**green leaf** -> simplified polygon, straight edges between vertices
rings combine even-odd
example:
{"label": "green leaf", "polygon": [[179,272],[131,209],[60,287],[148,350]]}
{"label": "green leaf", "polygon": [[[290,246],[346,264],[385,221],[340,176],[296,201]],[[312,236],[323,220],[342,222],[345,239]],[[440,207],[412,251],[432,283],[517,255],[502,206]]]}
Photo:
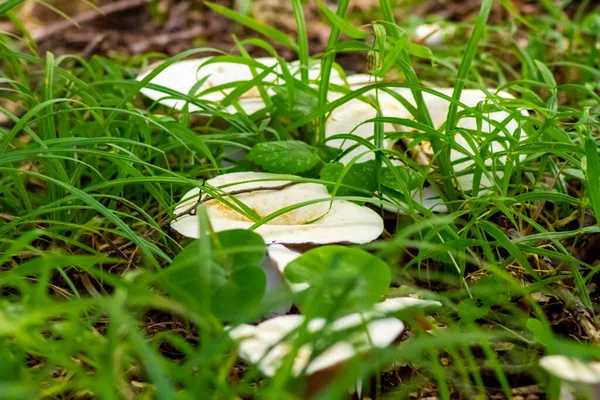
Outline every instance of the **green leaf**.
{"label": "green leaf", "polygon": [[[333,25],[330,33],[325,51],[321,63],[321,77],[318,90],[319,90],[319,100],[318,105],[319,109],[323,109],[329,103],[328,94],[331,71],[333,67],[335,59],[335,50],[340,38],[340,30],[337,26]],[[321,115],[318,122],[318,143],[322,144],[325,140],[326,134],[326,130],[325,128],[327,116],[325,115]],[[339,0],[336,15],[341,18],[344,19],[349,5],[350,0]]]}
{"label": "green leaf", "polygon": [[580,23],[580,29],[584,32],[588,34],[593,35],[600,38],[600,14],[596,13],[591,13]]}
{"label": "green leaf", "polygon": [[0,381],[7,383],[10,382],[17,382],[23,378],[23,366],[25,363],[25,357],[21,350],[16,346],[9,346],[4,339],[0,341],[0,359],[4,360],[0,364]]}
{"label": "green leaf", "polygon": [[[336,185],[330,184],[326,185],[329,192],[334,193],[338,196],[365,196],[374,193],[377,189],[377,175],[374,161],[368,161],[366,162],[352,165],[349,169],[339,162],[325,165],[321,170],[320,175],[321,179],[333,182],[337,182],[341,174],[347,169],[341,183],[351,187],[339,186],[336,190]],[[365,194],[365,191],[370,192]]]}
{"label": "green leaf", "polygon": [[538,60],[534,60],[535,64],[539,71],[544,82],[552,88],[555,88],[557,85],[556,81],[552,73],[547,66]]}
{"label": "green leaf", "polygon": [[230,230],[217,233],[220,248],[212,249],[220,261],[227,260],[232,267],[247,265],[259,265],[264,259],[266,252],[266,247],[261,236],[252,231],[242,230]]}
{"label": "green leaf", "polygon": [[476,298],[480,300],[483,305],[490,307],[496,305],[503,305],[509,303],[510,299],[511,293],[504,280],[495,275],[490,275],[482,278],[474,285],[471,288],[471,294]]}
{"label": "green leaf", "polygon": [[25,1],[26,0],[5,0],[7,1],[3,1],[0,5],[0,16],[3,16],[8,12]]}
{"label": "green leaf", "polygon": [[290,124],[304,116],[312,113],[318,108],[318,99],[311,95],[301,91],[294,91],[293,98],[291,98],[289,89],[284,86],[280,86],[272,88],[275,93],[272,97],[272,101],[275,108],[275,115],[285,120],[284,122]]}
{"label": "green leaf", "polygon": [[427,47],[413,43],[408,42],[405,46],[406,49],[410,54],[420,58],[428,59],[432,59],[433,58],[433,54],[431,50]]}
{"label": "green leaf", "polygon": [[321,0],[316,0],[321,10],[325,15],[332,25],[348,36],[357,39],[363,39],[368,38],[370,34],[362,31],[352,25],[345,19],[332,12]]}
{"label": "green leaf", "polygon": [[361,41],[355,40],[349,40],[338,43],[336,47],[336,52],[368,52],[372,49],[370,45]]}
{"label": "green leaf", "polygon": [[245,266],[234,270],[231,275],[213,290],[212,301],[212,310],[215,315],[223,320],[231,321],[253,315],[256,307],[261,301],[266,289],[266,277],[264,272],[260,266]]}
{"label": "green leaf", "polygon": [[460,302],[457,308],[458,315],[464,322],[471,323],[486,316],[490,312],[490,308],[488,306],[480,304],[476,299],[465,299]]}
{"label": "green leaf", "polygon": [[320,160],[316,149],[313,147],[301,141],[281,141],[279,142],[268,142],[256,144],[249,153],[247,157],[249,160],[254,162],[270,172],[295,174],[307,171],[314,167]]}
{"label": "green leaf", "polygon": [[318,153],[320,158],[325,162],[330,162],[336,159],[339,155],[341,151],[337,148],[330,147],[325,145],[323,145],[318,148]]}
{"label": "green leaf", "polygon": [[303,311],[309,315],[321,315],[333,312],[340,314],[367,307],[379,301],[387,291],[391,280],[390,270],[385,262],[361,249],[344,247],[335,245],[316,248],[308,251],[288,265],[285,270],[285,278],[292,283],[306,283],[310,286],[300,294],[299,302]]}
{"label": "green leaf", "polygon": [[396,166],[394,169],[386,168],[382,170],[382,175],[381,184],[388,188],[402,192],[402,188],[406,185],[410,192],[420,186],[421,182],[421,178],[417,172],[411,168],[404,166]]}
{"label": "green leaf", "polygon": [[298,47],[298,52],[300,64],[301,79],[304,83],[308,83],[309,79],[308,66],[310,53],[306,21],[304,16],[302,0],[293,0],[291,1],[296,23]]}
{"label": "green leaf", "polygon": [[[446,121],[446,133],[449,135],[453,134],[456,129],[459,120],[458,115],[459,110],[458,106],[465,83],[469,81],[468,77],[474,60],[478,52],[479,44],[484,35],[487,21],[493,5],[493,0],[483,0],[481,3],[480,11],[472,33],[462,57],[455,82],[452,96],[453,100],[449,106]],[[447,146],[443,151],[439,141],[435,140],[431,142],[437,159],[441,174],[444,178],[444,185],[448,200],[453,201],[456,197],[454,186],[451,177],[453,173],[451,162],[451,146]]]}
{"label": "green leaf", "polygon": [[[248,230],[231,230],[217,233],[212,239],[209,251],[200,239],[194,241],[175,257],[172,264],[165,272],[158,281],[172,297],[191,307],[202,304],[203,289],[210,288],[210,311],[221,320],[232,321],[253,315],[257,311],[266,288],[266,277],[260,266],[266,252],[266,247],[262,238],[257,234]],[[208,270],[208,274],[202,274],[202,270]]]}
{"label": "green leaf", "polygon": [[387,53],[383,59],[381,68],[378,69],[375,74],[379,77],[384,78],[387,73],[396,63],[400,57],[408,39],[407,33],[402,33],[399,38],[395,41],[394,45],[390,52]]}

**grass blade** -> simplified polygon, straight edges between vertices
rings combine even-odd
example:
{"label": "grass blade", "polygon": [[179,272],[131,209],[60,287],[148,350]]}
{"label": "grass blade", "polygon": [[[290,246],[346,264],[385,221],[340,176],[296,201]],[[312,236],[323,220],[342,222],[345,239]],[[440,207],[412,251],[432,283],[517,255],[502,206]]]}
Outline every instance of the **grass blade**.
{"label": "grass blade", "polygon": [[[329,81],[335,58],[336,50],[340,36],[340,29],[333,25],[326,48],[326,54],[323,58],[321,64],[321,79],[319,87],[318,108],[321,109],[326,106],[328,99],[328,95]],[[318,134],[318,142],[323,143],[325,136],[325,131],[326,115],[322,115],[319,119]],[[343,19],[345,16],[349,4],[349,0],[339,0],[338,7],[336,15]]]}
{"label": "grass blade", "polygon": [[8,12],[19,5],[23,3],[24,3],[25,0],[7,0],[0,4],[0,16],[3,16]]}
{"label": "grass blade", "polygon": [[588,193],[598,224],[600,225],[600,173],[599,175],[600,167],[600,160],[596,143],[591,137],[585,140],[585,150],[587,165],[585,173],[586,177]]}
{"label": "grass blade", "polygon": [[292,38],[278,30],[267,25],[261,24],[254,19],[241,14],[223,6],[208,1],[204,3],[210,8],[239,23],[261,34],[274,41],[290,48],[296,52],[299,50],[298,46]]}
{"label": "grass blade", "polygon": [[300,65],[301,81],[308,84],[309,76],[308,71],[309,55],[310,57],[309,48],[308,35],[306,27],[306,23],[303,10],[302,0],[292,0],[292,5],[296,22],[298,47],[298,52]]}

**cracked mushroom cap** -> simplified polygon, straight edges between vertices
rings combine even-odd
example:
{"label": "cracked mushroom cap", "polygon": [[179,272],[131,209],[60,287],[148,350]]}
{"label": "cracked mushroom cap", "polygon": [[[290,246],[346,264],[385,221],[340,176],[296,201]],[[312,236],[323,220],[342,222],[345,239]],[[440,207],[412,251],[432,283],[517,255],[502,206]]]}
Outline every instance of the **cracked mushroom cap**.
{"label": "cracked mushroom cap", "polygon": [[541,367],[551,374],[565,381],[592,384],[600,384],[600,362],[585,362],[572,358],[561,355],[553,355],[551,356],[546,356],[541,358],[539,363]]}
{"label": "cracked mushroom cap", "polygon": [[[221,188],[222,199],[233,204],[232,197],[243,203],[262,218],[280,210],[300,203],[321,199],[322,201],[296,208],[277,217],[256,228],[255,232],[261,235],[267,244],[274,243],[292,244],[307,243],[321,244],[336,243],[349,243],[364,244],[374,240],[383,232],[383,220],[374,210],[343,200],[333,200],[324,185],[315,183],[292,183],[294,179],[302,179],[294,176],[254,172],[240,172],[222,175],[205,182],[212,187]],[[221,199],[211,198],[204,201],[212,225],[215,231],[251,228],[255,223],[226,204]],[[181,216],[172,222],[172,228],[185,236],[195,238],[199,237],[198,217],[188,214]],[[195,207],[201,189],[195,188],[184,195],[183,200],[175,210],[175,214],[179,215]],[[226,195],[231,192],[238,192],[234,195]]]}
{"label": "cracked mushroom cap", "polygon": [[[335,343],[320,354],[311,360],[313,350],[311,344],[305,344],[300,347],[294,360],[292,370],[295,375],[299,375],[304,371],[309,375],[340,364],[360,354],[377,348],[381,349],[390,346],[405,328],[401,320],[385,315],[411,307],[441,306],[440,302],[410,298],[393,298],[375,305],[371,311],[351,314],[338,319],[329,324],[322,318],[316,318],[307,322],[307,331],[313,333],[318,332],[333,333],[348,332],[343,339]],[[241,358],[258,365],[259,369],[267,376],[273,376],[281,365],[283,359],[292,349],[293,332],[305,323],[305,317],[300,315],[287,315],[268,320],[255,326],[249,325],[240,325],[230,330],[229,334],[232,339],[240,341],[239,348]]]}

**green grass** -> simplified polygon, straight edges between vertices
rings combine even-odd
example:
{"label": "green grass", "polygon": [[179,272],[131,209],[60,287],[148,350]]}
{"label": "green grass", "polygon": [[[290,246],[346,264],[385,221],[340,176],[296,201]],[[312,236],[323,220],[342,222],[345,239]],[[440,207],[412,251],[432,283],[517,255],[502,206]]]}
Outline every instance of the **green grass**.
{"label": "green grass", "polygon": [[[597,52],[599,11],[585,12],[573,1],[569,9],[544,0],[542,15],[516,15],[499,25],[486,24],[492,1],[482,1],[479,17],[459,24],[474,31],[470,37],[463,32],[434,50],[432,61],[414,56],[424,51],[407,46],[415,19],[394,19],[394,10],[386,0],[370,15],[352,16],[355,27],[332,15],[322,17],[334,25],[324,55],[310,55],[301,1],[292,1],[300,40],[217,5],[209,6],[257,32],[257,38],[239,40],[238,45],[252,44],[275,54],[280,45],[295,50],[302,66],[319,59],[325,71],[318,87],[310,86],[306,71],[295,79],[284,72],[281,77],[286,91],[256,115],[228,114],[214,104],[148,83],[155,73],[140,83],[130,78],[150,62],[151,55],[125,60],[35,54],[25,38],[0,35],[0,113],[8,118],[0,127],[0,399],[159,398],[295,398],[306,391],[307,379],[293,377],[289,368],[282,368],[274,378],[264,379],[256,368],[240,363],[224,328],[231,323],[256,321],[263,311],[257,307],[229,322],[211,312],[209,260],[213,255],[232,256],[215,242],[216,232],[203,230],[199,246],[197,278],[200,296],[187,298],[162,284],[169,266],[190,240],[183,239],[165,225],[183,194],[206,179],[235,170],[260,167],[245,160],[233,167],[224,166],[231,148],[248,151],[258,144],[282,140],[300,140],[320,155],[302,171],[300,181],[328,183],[338,198],[367,204],[379,211],[381,205],[407,200],[409,215],[386,214],[386,231],[381,239],[361,247],[388,263],[393,276],[388,296],[416,294],[443,302],[444,307],[428,318],[432,333],[422,330],[423,317],[410,312],[401,315],[411,333],[397,345],[377,352],[366,362],[355,359],[319,398],[343,398],[357,379],[363,379],[365,395],[402,399],[419,390],[445,398],[503,395],[510,398],[513,387],[536,385],[555,399],[557,382],[536,365],[543,354],[562,354],[587,359],[600,358],[600,352],[573,313],[585,309],[593,316],[598,304],[598,265],[592,242],[599,233],[600,196],[598,142],[600,106],[600,59]],[[409,88],[417,101],[413,119],[374,118],[374,143],[363,142],[376,156],[372,175],[357,175],[359,162],[346,165],[335,181],[321,178],[319,172],[335,158],[326,158],[324,123],[332,110],[376,87],[382,92],[397,87]],[[389,152],[411,166],[418,181],[441,185],[451,213],[439,216],[408,200],[409,182],[396,172],[400,186],[392,191],[382,181],[386,165],[382,141],[400,134],[385,132],[384,122],[413,128],[434,146],[436,170],[431,174],[400,152]],[[493,190],[474,198],[454,188],[456,178],[450,153],[458,117],[471,115],[485,121],[490,109],[507,111],[511,117],[497,124],[489,140],[509,140],[506,165],[485,162],[503,155],[482,151],[473,155],[475,179],[493,177]],[[328,78],[342,42],[355,40],[354,51],[367,52],[401,82],[390,83],[381,80],[327,103]],[[455,88],[450,107],[445,128],[436,130],[422,94],[436,92],[423,85]],[[139,95],[145,85],[200,107],[208,117],[170,110]],[[462,89],[488,87],[494,104],[459,110]],[[500,134],[514,118],[526,140],[502,139]],[[255,66],[256,77],[247,87],[259,83],[262,70],[246,56],[222,58]],[[313,338],[305,332],[294,343],[298,349],[306,340],[325,346],[332,337]],[[206,51],[193,49],[167,60],[161,68]],[[13,9],[22,1],[0,3],[0,14],[14,19]],[[256,227],[290,210],[285,209],[254,221]],[[494,94],[496,88],[510,91],[516,99],[503,99]],[[234,200],[228,204],[253,218],[252,211]],[[344,17],[349,1],[339,1],[336,16]],[[320,315],[335,315],[339,310],[318,310]],[[324,286],[322,296],[340,295]],[[478,132],[462,132],[474,141]],[[227,100],[234,103],[242,88]],[[538,302],[540,292],[551,300]],[[221,196],[209,186],[206,193]]]}

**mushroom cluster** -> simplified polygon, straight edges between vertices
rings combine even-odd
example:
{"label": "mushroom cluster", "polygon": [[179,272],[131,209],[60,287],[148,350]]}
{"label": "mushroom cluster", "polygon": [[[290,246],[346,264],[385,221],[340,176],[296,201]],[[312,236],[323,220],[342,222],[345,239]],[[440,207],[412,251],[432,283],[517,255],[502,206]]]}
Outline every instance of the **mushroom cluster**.
{"label": "mushroom cluster", "polygon": [[[267,95],[273,95],[272,86],[283,84],[283,64],[291,76],[299,78],[301,68],[299,62],[285,63],[274,57],[266,57],[247,60],[227,61],[214,61],[212,57],[181,61],[171,64],[151,79],[150,83],[176,92],[183,95],[188,95],[196,99],[217,104],[234,90],[244,83],[255,82],[254,86],[250,84],[247,91],[239,95],[236,100],[242,110],[249,115],[264,108],[265,104],[261,97],[260,88],[264,89]],[[151,99],[176,110],[182,110],[188,102],[168,94],[164,91],[146,88],[142,88],[141,93]],[[321,76],[320,63],[313,63],[308,66],[308,77],[311,82],[315,81]],[[332,84],[344,85],[345,81],[334,68],[329,79]],[[369,81],[369,75],[357,75],[349,80],[349,84],[360,83],[365,83]],[[136,78],[139,82],[146,78],[161,64],[154,64]],[[188,107],[190,112],[197,112],[201,110],[198,106],[192,104]],[[230,105],[224,108],[225,112],[233,113],[237,111],[235,107]]]}
{"label": "mushroom cluster", "polygon": [[[259,234],[267,245],[267,257],[262,266],[267,276],[267,290],[278,290],[284,287],[300,297],[311,286],[307,283],[290,283],[283,278],[286,267],[303,254],[290,246],[300,245],[319,246],[330,244],[366,244],[378,238],[384,230],[383,218],[369,207],[333,197],[324,185],[299,176],[258,172],[236,172],[218,176],[187,192],[177,207],[171,227],[184,236],[198,238],[201,231],[195,210],[202,204],[212,227],[217,232],[236,229],[250,229]],[[369,310],[347,315],[333,321],[317,318],[308,319],[301,315],[280,315],[257,325],[238,325],[229,329],[230,337],[239,342],[240,355],[267,376],[274,375],[285,357],[293,353],[292,373],[308,375],[343,363],[359,354],[391,345],[404,329],[403,322],[390,315],[408,307],[441,306],[438,302],[398,297],[377,303]],[[326,144],[341,150],[340,162],[346,166],[376,159],[374,151],[382,151],[388,165],[434,171],[435,155],[426,139],[433,129],[418,129],[415,112],[418,103],[410,89],[396,85],[385,91],[366,87],[362,96],[348,100],[329,114],[325,129]],[[276,58],[216,62],[211,57],[174,63],[152,78],[150,82],[168,90],[141,89],[143,94],[166,106],[180,110],[188,103],[185,96],[216,105],[221,111],[232,113],[242,110],[249,115],[266,107],[262,97],[274,95],[273,87],[284,83],[283,75],[300,75],[300,64],[287,64]],[[504,92],[495,93],[493,105],[486,90],[463,90],[458,106],[458,116],[449,146],[457,187],[466,193],[490,190],[502,175],[502,167],[495,166],[511,162],[511,145],[525,137],[520,131],[520,111],[509,113],[498,102],[512,97]],[[434,131],[444,132],[454,89],[424,89],[423,99],[431,116]],[[408,193],[414,201],[435,212],[448,212],[436,185],[429,187],[422,185]],[[316,353],[312,345],[293,342],[299,331],[310,334],[327,332],[342,333],[343,339]],[[374,82],[371,76],[362,74],[343,77],[334,68],[330,82],[353,90]],[[374,148],[377,117],[385,117],[383,148]],[[314,87],[321,74],[320,64],[309,66],[309,84]],[[385,195],[387,211],[402,212],[407,207]],[[474,188],[474,168],[484,168],[478,188]],[[343,95],[333,86],[329,93],[329,101],[339,100]],[[291,308],[291,301],[278,308],[276,314],[286,314]],[[151,70],[139,76],[138,80],[147,80]],[[179,98],[164,94],[172,91],[182,94]],[[190,105],[189,111],[201,111],[196,105]],[[229,105],[233,94],[236,107]]]}
{"label": "mushroom cluster", "polygon": [[[498,99],[510,100],[512,96],[506,92],[490,90],[463,90],[458,109],[459,116],[451,142],[450,160],[453,166],[457,187],[466,194],[476,193],[480,195],[489,192],[503,176],[503,169],[508,160],[515,161],[510,156],[512,145],[527,138],[521,131],[519,118],[526,115],[525,111],[511,113],[499,107]],[[265,107],[259,88],[269,96],[273,94],[272,86],[283,84],[284,70],[297,79],[301,69],[299,62],[285,63],[280,59],[272,57],[220,61],[208,57],[173,63],[152,78],[151,83],[197,99],[217,104],[223,100],[235,89],[248,82],[247,90],[237,97],[238,106],[247,113],[251,114]],[[415,119],[414,110],[417,104],[410,89],[394,87],[389,89],[396,94],[374,89],[370,90],[361,97],[350,100],[333,110],[327,119],[326,130],[327,144],[346,152],[340,160],[344,165],[350,162],[363,162],[374,159],[374,152],[346,138],[334,138],[340,134],[349,134],[374,142],[374,120],[377,116],[392,117],[398,121]],[[387,134],[383,144],[383,149],[393,165],[405,165],[399,158],[408,157],[418,164],[433,171],[434,155],[428,140],[419,140],[417,144],[411,137],[420,133],[417,129],[386,121],[383,126]],[[423,91],[423,99],[431,116],[434,129],[443,132],[452,99],[453,88],[437,88]],[[414,201],[435,212],[444,213],[448,210],[443,203],[442,194],[435,185],[429,187],[424,180],[421,186],[412,191],[411,196]],[[330,82],[336,85],[345,85],[352,90],[375,82],[371,75],[359,74],[342,77],[336,69],[332,69]],[[156,90],[144,88],[142,94],[167,106],[180,110],[187,102]],[[320,63],[311,63],[308,70],[309,79],[313,87],[321,74]],[[407,208],[404,203],[393,201],[383,206],[387,211],[404,212]],[[478,188],[474,187],[475,169],[483,168]],[[329,95],[331,101],[339,99],[342,95],[333,87]],[[142,81],[154,70],[155,66],[136,78]],[[225,112],[235,112],[239,109],[229,105],[224,108]],[[491,111],[480,111],[480,105],[492,107]],[[190,111],[198,111],[198,106],[190,105]],[[489,92],[494,93],[494,102],[490,101]],[[365,97],[370,97],[372,101],[365,101]],[[405,100],[398,102],[398,96]]]}
{"label": "mushroom cluster", "polygon": [[[483,152],[487,152],[489,156],[483,158],[482,162],[486,167],[479,183],[479,194],[486,193],[494,184],[493,174],[499,179],[503,176],[502,170],[496,171],[492,166],[506,164],[511,144],[526,139],[525,135],[520,132],[519,118],[527,114],[524,110],[513,115],[506,111],[497,109],[481,112],[477,115],[466,113],[465,107],[474,111],[480,104],[489,105],[487,91],[477,90],[464,90],[461,95],[458,110],[459,114],[467,114],[458,120],[456,133],[452,140],[450,158],[456,176],[457,186],[465,193],[473,193],[474,173],[470,172]],[[358,99],[354,99],[333,110],[328,120],[326,131],[327,138],[342,133],[349,133],[371,141],[374,139],[374,122],[367,122],[377,117],[377,109],[365,102]],[[384,128],[385,133],[397,133],[393,137],[405,136],[401,139],[385,139],[383,148],[388,154],[393,153],[400,147],[409,148],[410,158],[423,167],[430,168],[434,160],[433,151],[428,141],[413,143],[410,134],[417,133],[416,129],[386,121]],[[438,88],[433,92],[423,92],[423,99],[431,116],[434,128],[439,131],[444,130],[453,92],[453,88]],[[378,107],[382,117],[392,117],[398,120],[414,120],[415,116],[393,96],[388,93],[377,93]],[[373,153],[363,146],[357,146],[346,139],[332,139],[327,144],[344,149],[351,149],[341,160],[344,164],[362,155],[359,161],[374,159]],[[420,202],[426,207],[442,213],[447,211],[436,190],[431,187],[422,187],[414,190],[412,199]],[[393,88],[394,92],[412,106],[418,106],[410,89],[403,88]],[[495,95],[502,99],[512,99],[511,95],[505,92],[499,92]],[[393,159],[392,164],[403,165],[401,161]],[[397,211],[400,209],[387,206],[388,211]],[[497,133],[494,140],[490,140],[493,133]]]}
{"label": "mushroom cluster", "polygon": [[[376,212],[365,206],[333,198],[322,184],[309,182],[298,176],[253,172],[240,172],[222,175],[206,181],[202,190],[196,188],[188,192],[174,212],[178,216],[172,223],[172,228],[186,236],[197,238],[200,232],[199,220],[193,213],[200,204],[204,206],[214,231],[252,228],[256,225],[248,211],[267,221],[254,229],[267,244],[268,257],[262,265],[267,277],[267,289],[274,291],[289,287],[295,294],[310,288],[308,283],[289,283],[283,279],[285,268],[302,254],[286,246],[299,244],[322,245],[337,243],[367,243],[379,237],[383,230],[383,220]],[[365,312],[349,314],[330,323],[322,318],[307,319],[301,315],[279,315],[257,325],[238,325],[229,330],[230,337],[239,343],[240,357],[256,365],[263,374],[271,377],[283,365],[283,361],[294,348],[292,340],[301,326],[309,333],[333,334],[342,338],[316,354],[311,344],[303,344],[294,352],[293,374],[310,376],[324,370],[341,367],[352,358],[391,345],[404,329],[402,321],[389,315],[406,308],[440,307],[440,302],[407,298],[386,299]],[[280,304],[276,314],[285,314],[291,309],[291,303]]]}
{"label": "mushroom cluster", "polygon": [[239,325],[229,331],[230,338],[240,341],[240,356],[247,361],[255,364],[267,376],[273,376],[282,364],[282,360],[293,350],[293,344],[300,327],[304,327],[307,334],[322,333],[328,330],[335,333],[343,333],[343,339],[322,350],[318,356],[313,357],[313,347],[305,343],[298,348],[293,361],[292,372],[296,375],[303,373],[311,375],[325,369],[339,366],[354,357],[370,350],[389,346],[404,331],[404,324],[399,319],[389,316],[405,309],[419,309],[442,306],[439,302],[409,298],[391,298],[373,306],[371,311],[350,314],[329,323],[325,318],[315,318],[308,320],[303,315],[288,315],[276,317],[257,325]]}

